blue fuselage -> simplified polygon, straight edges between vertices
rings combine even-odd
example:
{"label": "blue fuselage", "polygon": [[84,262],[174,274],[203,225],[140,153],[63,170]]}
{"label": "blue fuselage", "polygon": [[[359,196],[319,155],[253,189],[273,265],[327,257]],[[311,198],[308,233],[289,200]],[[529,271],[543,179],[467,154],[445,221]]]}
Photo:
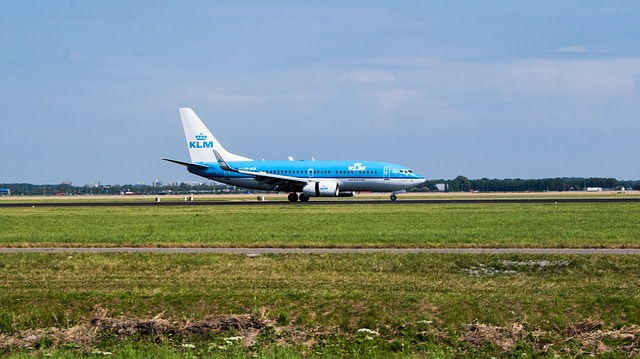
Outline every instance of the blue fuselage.
{"label": "blue fuselage", "polygon": [[[424,183],[424,177],[412,172],[409,168],[394,163],[366,161],[310,161],[302,160],[300,161],[237,161],[227,163],[233,168],[254,173],[296,178],[313,181],[329,180],[339,183],[340,191],[396,191],[406,189]],[[217,163],[199,163],[209,167],[188,166],[188,172],[220,182],[248,188],[277,191],[285,190],[281,185],[276,187],[267,180],[256,180],[255,176],[222,170]],[[288,190],[296,190],[300,185],[292,182]]]}

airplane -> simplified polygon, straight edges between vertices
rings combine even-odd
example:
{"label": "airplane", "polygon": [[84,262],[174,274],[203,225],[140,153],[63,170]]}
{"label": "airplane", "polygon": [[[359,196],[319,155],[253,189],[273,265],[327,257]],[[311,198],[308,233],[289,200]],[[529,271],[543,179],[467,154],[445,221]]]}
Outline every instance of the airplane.
{"label": "airplane", "polygon": [[179,108],[191,162],[163,158],[163,160],[185,166],[190,173],[215,181],[244,188],[268,191],[289,192],[288,198],[289,202],[307,202],[310,197],[347,197],[361,191],[382,192],[391,192],[390,199],[395,202],[398,193],[404,193],[409,188],[417,186],[425,182],[424,178],[405,166],[387,162],[332,160],[295,160],[291,157],[286,160],[254,160],[227,151],[213,135],[191,108]]}

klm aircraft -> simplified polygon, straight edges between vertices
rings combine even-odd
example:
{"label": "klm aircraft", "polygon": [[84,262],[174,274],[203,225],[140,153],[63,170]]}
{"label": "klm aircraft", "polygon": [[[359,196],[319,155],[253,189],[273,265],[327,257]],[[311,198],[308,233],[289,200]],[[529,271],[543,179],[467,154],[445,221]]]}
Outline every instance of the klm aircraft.
{"label": "klm aircraft", "polygon": [[358,191],[391,192],[390,200],[395,201],[397,193],[404,193],[407,189],[424,183],[425,179],[405,166],[384,162],[358,161],[295,161],[291,158],[287,160],[254,160],[228,152],[217,140],[193,111],[189,108],[179,108],[190,156],[191,162],[168,159],[164,160],[185,166],[190,173],[219,182],[245,188],[270,191],[289,192],[288,200],[292,202],[300,201],[305,202],[311,197],[327,197],[352,196]]}

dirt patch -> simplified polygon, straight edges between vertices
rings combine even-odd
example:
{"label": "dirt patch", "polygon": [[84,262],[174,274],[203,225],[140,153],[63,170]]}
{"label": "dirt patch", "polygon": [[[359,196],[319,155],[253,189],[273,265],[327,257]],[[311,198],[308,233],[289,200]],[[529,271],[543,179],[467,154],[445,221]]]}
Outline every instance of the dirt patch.
{"label": "dirt patch", "polygon": [[249,315],[227,315],[211,316],[203,320],[191,321],[177,321],[171,322],[162,318],[162,313],[150,319],[128,318],[111,318],[107,316],[107,311],[100,307],[96,307],[92,318],[87,321],[66,329],[53,328],[21,331],[13,335],[0,335],[0,349],[36,349],[46,342],[55,347],[59,344],[73,344],[87,353],[99,340],[100,334],[111,333],[123,339],[135,336],[163,336],[168,334],[189,336],[196,334],[219,333],[234,329],[239,333],[243,334],[243,344],[249,346],[253,345],[256,337],[263,329],[273,325],[273,322],[263,318],[259,318]]}
{"label": "dirt patch", "polygon": [[509,327],[494,326],[477,323],[467,325],[462,336],[463,341],[479,346],[489,343],[497,345],[505,352],[509,352],[520,342],[526,341],[532,343],[536,351],[543,353],[550,351],[552,347],[564,353],[570,353],[574,351],[568,347],[571,342],[578,343],[583,354],[599,355],[617,350],[630,354],[637,354],[640,350],[640,327],[634,326],[611,331],[601,330],[602,322],[590,318],[580,322],[571,324],[560,333],[540,330],[536,328],[528,328],[522,324],[514,324]]}
{"label": "dirt patch", "polygon": [[[232,330],[239,335],[225,340],[241,341],[244,347],[253,347],[258,337],[266,330],[277,334],[277,345],[301,345],[310,347],[316,344],[325,342],[327,337],[336,334],[348,339],[356,338],[363,329],[352,333],[345,333],[336,328],[311,328],[288,326],[277,326],[275,322],[267,319],[262,315],[258,317],[251,315],[225,315],[211,316],[201,320],[189,321],[170,321],[163,319],[161,314],[151,318],[111,318],[103,308],[96,307],[91,319],[66,329],[55,328],[26,330],[10,335],[0,335],[0,351],[7,351],[56,347],[63,345],[77,348],[85,353],[89,353],[98,345],[105,334],[114,335],[124,340],[134,337],[162,338],[168,336],[180,336],[203,335],[213,333],[222,333]],[[640,353],[640,327],[635,326],[608,331],[602,329],[603,323],[592,318],[570,325],[564,329],[552,331],[546,331],[520,323],[516,323],[509,326],[495,326],[479,323],[472,323],[462,327],[459,338],[460,342],[480,348],[488,344],[494,344],[506,354],[511,353],[519,343],[525,343],[532,346],[537,353],[576,354],[598,355],[615,351],[635,355]],[[426,337],[446,339],[450,334],[449,329],[441,329],[434,326],[422,332]],[[388,342],[394,340],[393,335],[398,332],[392,328],[375,334]],[[402,324],[403,329],[413,326],[417,329],[425,329],[421,322],[414,324]]]}
{"label": "dirt patch", "polygon": [[482,345],[486,342],[491,342],[499,346],[504,351],[510,351],[516,342],[522,340],[525,334],[524,327],[522,324],[515,324],[510,327],[501,327],[488,325],[477,323],[473,323],[466,326],[463,336],[463,340],[478,346]]}

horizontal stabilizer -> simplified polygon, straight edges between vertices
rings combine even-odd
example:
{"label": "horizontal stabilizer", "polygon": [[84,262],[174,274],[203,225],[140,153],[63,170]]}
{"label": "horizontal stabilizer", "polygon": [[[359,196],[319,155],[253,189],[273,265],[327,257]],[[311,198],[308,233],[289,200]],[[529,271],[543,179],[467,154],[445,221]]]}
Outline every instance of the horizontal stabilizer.
{"label": "horizontal stabilizer", "polygon": [[206,169],[210,167],[206,165],[205,165],[188,162],[187,162],[176,160],[171,159],[163,158],[163,160],[177,164],[185,166],[192,166],[201,168]]}

